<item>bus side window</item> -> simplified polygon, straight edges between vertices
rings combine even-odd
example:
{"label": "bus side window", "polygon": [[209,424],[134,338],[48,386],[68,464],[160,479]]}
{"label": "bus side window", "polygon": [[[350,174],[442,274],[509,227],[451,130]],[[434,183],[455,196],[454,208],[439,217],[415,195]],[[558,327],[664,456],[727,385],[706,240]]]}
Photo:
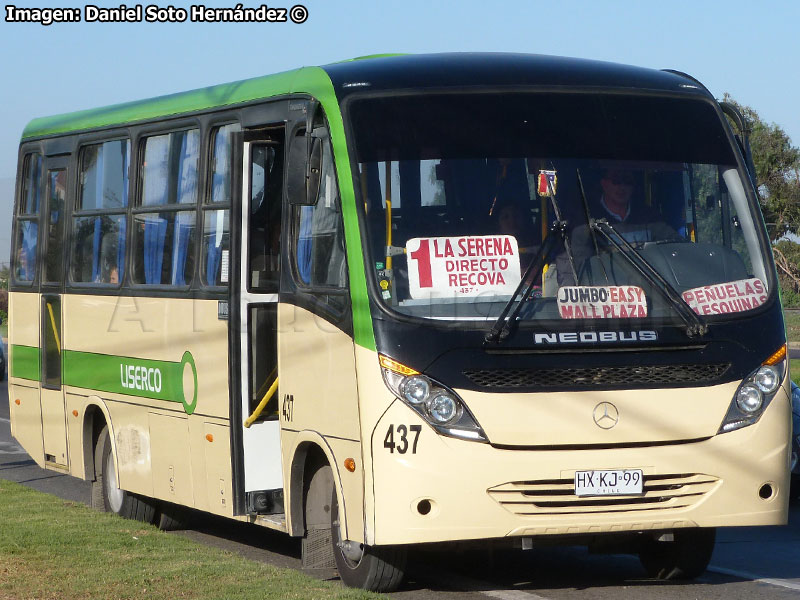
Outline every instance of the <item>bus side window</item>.
{"label": "bus side window", "polygon": [[134,216],[134,281],[141,284],[183,287],[190,285],[194,268],[194,245],[196,210],[198,195],[198,175],[200,144],[199,129],[190,129],[146,138],[142,153],[144,157],[141,167],[141,199]]}
{"label": "bus side window", "polygon": [[29,285],[34,280],[37,262],[38,230],[38,217],[43,193],[42,168],[42,156],[37,153],[27,154],[24,160],[23,172],[22,191],[19,204],[13,256],[14,264],[13,269],[14,279],[18,284]]}
{"label": "bus side window", "polygon": [[74,283],[101,283],[119,285],[124,278],[130,160],[131,153],[130,140],[122,139],[84,146],[80,152],[79,193],[73,217],[73,232],[71,264],[71,278]]}
{"label": "bus side window", "polygon": [[201,277],[203,284],[207,286],[227,286],[229,282],[230,246],[230,210],[232,191],[233,168],[232,161],[232,134],[241,130],[237,123],[217,127],[212,134],[212,154],[210,164],[211,195],[208,203],[203,206],[203,227]]}

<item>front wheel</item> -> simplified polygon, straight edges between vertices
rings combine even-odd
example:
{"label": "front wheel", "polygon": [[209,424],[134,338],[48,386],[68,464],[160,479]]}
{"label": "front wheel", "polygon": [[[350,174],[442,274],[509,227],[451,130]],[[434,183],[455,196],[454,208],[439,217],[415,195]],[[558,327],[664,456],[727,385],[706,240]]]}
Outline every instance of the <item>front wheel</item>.
{"label": "front wheel", "polygon": [[107,426],[105,426],[99,435],[95,451],[95,468],[96,478],[92,485],[92,506],[104,512],[111,512],[125,518],[133,519],[149,523],[153,523],[155,516],[155,505],[143,498],[120,489],[112,449],[112,443]]}
{"label": "front wheel", "polygon": [[716,529],[712,528],[691,528],[674,530],[673,540],[665,541],[649,540],[643,544],[639,553],[640,561],[650,577],[663,580],[692,579],[701,575],[706,569],[710,561],[714,549]]}
{"label": "front wheel", "polygon": [[331,511],[331,533],[334,557],[339,575],[343,583],[350,587],[359,588],[380,593],[391,592],[397,589],[403,579],[407,558],[407,550],[405,546],[383,547],[372,547],[356,544],[357,547],[344,548],[342,543],[338,511],[338,500],[336,490],[332,488]]}

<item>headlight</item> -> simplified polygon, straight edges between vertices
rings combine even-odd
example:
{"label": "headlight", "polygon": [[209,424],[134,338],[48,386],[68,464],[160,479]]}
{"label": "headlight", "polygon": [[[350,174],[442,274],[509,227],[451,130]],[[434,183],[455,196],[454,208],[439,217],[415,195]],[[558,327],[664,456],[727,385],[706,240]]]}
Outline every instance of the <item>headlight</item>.
{"label": "headlight", "polygon": [[723,433],[733,431],[756,423],[780,388],[786,372],[786,352],[785,347],[775,353],[761,366],[744,379],[736,392],[718,432]]}
{"label": "headlight", "polygon": [[459,411],[459,405],[456,399],[446,393],[439,393],[431,399],[427,408],[430,415],[435,421],[441,424],[446,424],[453,421],[457,418]]}
{"label": "headlight", "polygon": [[424,403],[430,397],[430,383],[427,378],[420,376],[412,376],[404,379],[400,387],[403,398],[413,405],[418,405]]}
{"label": "headlight", "polygon": [[754,382],[759,389],[766,394],[770,394],[775,392],[780,384],[781,377],[776,366],[766,365],[758,369],[754,377]]}
{"label": "headlight", "polygon": [[484,442],[488,441],[483,431],[460,397],[453,391],[442,384],[387,357],[379,355],[384,380],[388,388],[401,400],[413,409],[441,434],[462,439]]}
{"label": "headlight", "polygon": [[737,392],[736,399],[737,407],[741,410],[743,414],[753,414],[762,408],[763,400],[763,396],[760,387],[751,384],[747,384],[740,387]]}

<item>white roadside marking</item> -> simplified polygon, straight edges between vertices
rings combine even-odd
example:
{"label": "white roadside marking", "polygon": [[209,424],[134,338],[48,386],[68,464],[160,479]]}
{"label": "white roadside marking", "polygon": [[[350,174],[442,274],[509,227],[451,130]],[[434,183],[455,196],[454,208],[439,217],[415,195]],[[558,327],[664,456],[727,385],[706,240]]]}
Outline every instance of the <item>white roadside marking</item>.
{"label": "white roadside marking", "polygon": [[542,596],[521,590],[481,590],[480,593],[487,596],[501,600],[549,600]]}
{"label": "white roadside marking", "polygon": [[0,421],[7,423],[10,423],[10,420],[6,418],[0,417]]}
{"label": "white roadside marking", "polygon": [[760,575],[748,572],[714,566],[709,566],[707,570],[711,572],[732,576],[757,582],[786,588],[800,592],[800,583],[793,580],[767,578]]}

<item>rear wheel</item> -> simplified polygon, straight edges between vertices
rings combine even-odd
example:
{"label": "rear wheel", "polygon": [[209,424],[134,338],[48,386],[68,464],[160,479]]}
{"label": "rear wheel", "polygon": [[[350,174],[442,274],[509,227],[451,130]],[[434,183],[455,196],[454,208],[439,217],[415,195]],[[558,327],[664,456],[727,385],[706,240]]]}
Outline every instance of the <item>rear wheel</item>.
{"label": "rear wheel", "polygon": [[371,547],[351,542],[342,543],[340,528],[338,502],[336,490],[332,488],[331,509],[331,529],[334,557],[341,580],[348,586],[381,593],[395,591],[403,580],[407,559],[407,550],[405,546],[385,547]]}
{"label": "rear wheel", "polygon": [[666,541],[648,540],[641,548],[639,553],[640,561],[651,578],[668,580],[679,579],[690,579],[700,576],[706,569],[710,561],[714,547],[716,530],[712,528],[692,528],[674,530],[672,540]]}
{"label": "rear wheel", "polygon": [[155,517],[155,507],[153,502],[120,489],[112,449],[112,443],[107,427],[104,427],[99,436],[95,451],[95,466],[96,478],[92,485],[92,503],[93,507],[106,512],[111,512],[125,518],[133,519],[153,524]]}

